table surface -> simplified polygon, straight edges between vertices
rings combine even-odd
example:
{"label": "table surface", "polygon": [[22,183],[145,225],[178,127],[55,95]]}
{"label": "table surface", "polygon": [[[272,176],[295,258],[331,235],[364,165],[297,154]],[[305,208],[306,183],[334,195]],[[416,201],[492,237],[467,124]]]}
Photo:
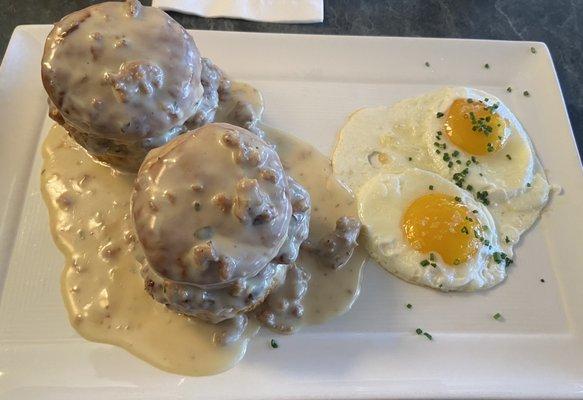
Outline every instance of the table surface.
{"label": "table surface", "polygon": [[[317,24],[272,24],[226,19],[207,19],[175,13],[170,13],[178,22],[189,29],[294,33],[310,34],[435,37],[541,41],[547,44],[554,60],[580,153],[583,149],[583,0],[497,0],[493,1],[473,0],[325,0],[324,22]],[[50,24],[73,11],[101,1],[94,0],[0,0],[0,55],[4,53],[13,29],[19,24]],[[144,0],[143,4],[150,4],[150,0]]]}

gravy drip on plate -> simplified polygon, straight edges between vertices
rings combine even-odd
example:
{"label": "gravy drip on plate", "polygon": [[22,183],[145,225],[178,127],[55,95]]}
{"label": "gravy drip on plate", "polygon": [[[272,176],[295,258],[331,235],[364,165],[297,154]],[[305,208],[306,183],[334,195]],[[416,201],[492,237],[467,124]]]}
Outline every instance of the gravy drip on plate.
{"label": "gravy drip on plate", "polygon": [[[62,276],[62,294],[73,327],[88,340],[113,344],[121,347],[158,368],[183,375],[206,375],[215,374],[233,367],[244,355],[248,342],[260,329],[255,317],[233,319],[214,325],[170,311],[147,294],[139,270],[144,259],[133,232],[129,205],[135,174],[121,172],[95,160],[60,127],[55,125],[44,142],[41,187],[49,211],[51,228],[56,243],[65,256],[65,266]],[[346,215],[356,216],[355,203],[351,193],[333,178],[329,160],[310,145],[282,132],[256,124],[263,107],[260,93],[248,85],[233,83],[232,96],[219,107],[217,116],[226,122],[246,118],[250,123],[249,129],[261,134],[264,130],[270,143],[275,144],[285,169],[310,192],[313,207],[310,225],[310,240],[317,241],[333,230],[337,219]],[[295,273],[289,276],[310,277],[299,301],[303,312],[299,315],[290,312],[289,301],[283,301],[290,291],[273,292],[271,304],[277,305],[278,321],[291,328],[279,331],[293,332],[303,325],[320,323],[346,312],[358,296],[361,271],[365,256],[358,247],[347,265],[337,270],[326,266],[315,256],[302,250],[296,263],[307,274]],[[226,340],[230,335],[236,339]]]}

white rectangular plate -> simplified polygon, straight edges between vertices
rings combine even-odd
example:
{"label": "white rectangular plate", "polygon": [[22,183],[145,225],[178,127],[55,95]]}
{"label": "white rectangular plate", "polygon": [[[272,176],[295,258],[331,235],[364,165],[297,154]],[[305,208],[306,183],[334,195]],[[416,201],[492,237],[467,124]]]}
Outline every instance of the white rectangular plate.
{"label": "white rectangular plate", "polygon": [[[530,134],[551,182],[563,187],[563,194],[554,198],[540,220],[521,242],[507,281],[495,290],[471,294],[446,294],[404,283],[371,263],[366,267],[361,296],[350,313],[327,324],[307,329],[296,335],[279,338],[279,350],[268,348],[269,332],[253,341],[244,360],[236,368],[218,376],[199,378],[182,377],[161,372],[118,348],[82,340],[69,325],[58,287],[63,258],[51,241],[46,211],[39,190],[41,161],[39,147],[50,126],[44,92],[39,78],[42,49],[49,26],[21,26],[15,30],[0,71],[0,290],[0,398],[5,399],[173,399],[180,398],[231,399],[470,397],[520,397],[525,398],[578,397],[583,391],[583,298],[579,289],[583,280],[583,212],[583,173],[549,51],[543,43],[396,38],[289,35],[192,31],[200,50],[228,72],[233,79],[247,81],[262,90],[266,104],[265,122],[304,138],[329,155],[337,131],[349,113],[359,107],[388,104],[447,84],[477,87],[497,95],[513,110]],[[432,333],[433,342],[415,334],[417,327]],[[504,314],[504,322],[492,320],[495,312]],[[405,303],[413,303],[413,310],[406,310]],[[527,89],[531,97],[521,95]]]}

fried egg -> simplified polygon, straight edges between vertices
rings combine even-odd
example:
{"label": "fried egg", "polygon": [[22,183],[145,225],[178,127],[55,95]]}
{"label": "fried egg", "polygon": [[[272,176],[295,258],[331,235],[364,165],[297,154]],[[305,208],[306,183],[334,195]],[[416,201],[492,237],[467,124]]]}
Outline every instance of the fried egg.
{"label": "fried egg", "polygon": [[466,87],[447,87],[436,91],[401,101],[390,107],[378,107],[361,109],[352,114],[340,130],[333,156],[334,173],[355,192],[370,179],[379,173],[397,174],[416,168],[432,172],[448,180],[488,208],[494,219],[501,237],[515,243],[520,237],[537,219],[549,198],[550,188],[543,170],[537,158],[527,133],[513,113],[497,98],[485,92]]}
{"label": "fried egg", "polygon": [[497,98],[485,92],[470,88],[457,87],[443,89],[427,95],[424,100],[423,119],[425,143],[434,164],[430,169],[450,179],[459,186],[476,193],[486,191],[489,201],[505,201],[524,193],[528,188],[527,184],[532,182],[535,172],[535,155],[527,133],[512,112]]}
{"label": "fried egg", "polygon": [[434,173],[411,167],[401,174],[380,173],[366,182],[357,193],[358,211],[364,230],[364,243],[371,256],[386,270],[409,282],[445,291],[471,291],[489,288],[502,282],[506,276],[506,268],[512,261],[512,244],[500,240],[493,217],[485,206],[479,202],[467,191]]}

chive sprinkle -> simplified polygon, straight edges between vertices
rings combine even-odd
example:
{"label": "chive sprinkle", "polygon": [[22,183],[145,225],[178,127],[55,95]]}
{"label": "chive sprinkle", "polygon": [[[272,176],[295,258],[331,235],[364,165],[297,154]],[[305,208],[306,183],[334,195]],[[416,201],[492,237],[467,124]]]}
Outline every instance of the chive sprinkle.
{"label": "chive sprinkle", "polygon": [[510,243],[510,240],[508,236],[505,236],[505,243]]}
{"label": "chive sprinkle", "polygon": [[529,97],[530,95],[529,91],[525,90],[523,93],[523,94],[525,97]]}
{"label": "chive sprinkle", "polygon": [[408,157],[408,161],[412,161],[412,157]]}
{"label": "chive sprinkle", "polygon": [[478,191],[477,193],[476,191],[476,196],[477,200],[481,202],[485,205],[489,205],[490,203],[490,202],[488,198],[488,192],[486,191]]}
{"label": "chive sprinkle", "polygon": [[485,65],[484,63],[484,68],[489,69],[490,67],[490,66],[487,62]]}
{"label": "chive sprinkle", "polygon": [[502,317],[503,316],[499,313],[497,313],[493,315],[493,318],[496,320],[500,320]]}
{"label": "chive sprinkle", "polygon": [[527,183],[526,186],[530,188],[532,186],[531,183]]}
{"label": "chive sprinkle", "polygon": [[279,347],[279,346],[276,340],[275,339],[271,339],[270,344],[271,348],[276,349]]}
{"label": "chive sprinkle", "polygon": [[428,266],[430,263],[429,261],[425,259],[426,260],[422,260],[420,263],[421,266],[424,267]]}
{"label": "chive sprinkle", "polygon": [[425,65],[426,67],[430,67],[430,63],[427,61],[426,60]]}
{"label": "chive sprinkle", "polygon": [[436,115],[437,118],[442,118],[444,115],[445,114],[441,112],[437,112]]}
{"label": "chive sprinkle", "polygon": [[506,90],[509,94],[510,93],[512,92],[512,89],[509,85],[509,88],[508,86]]}
{"label": "chive sprinkle", "polygon": [[423,334],[427,339],[431,341],[432,339],[432,335],[426,332],[423,333]]}
{"label": "chive sprinkle", "polygon": [[429,185],[428,189],[429,187],[429,190],[434,190],[434,186],[433,185]]}
{"label": "chive sprinkle", "polygon": [[506,158],[509,160],[512,160],[512,158],[510,154],[506,154]]}
{"label": "chive sprinkle", "polygon": [[537,52],[536,48],[532,47],[530,47],[530,50],[532,54],[536,54]]}
{"label": "chive sprinkle", "polygon": [[412,304],[408,303],[407,305],[406,303],[406,308],[408,309],[412,309],[413,305],[412,307]]}
{"label": "chive sprinkle", "polygon": [[414,331],[419,335],[420,335],[424,332],[419,328],[418,328]]}

